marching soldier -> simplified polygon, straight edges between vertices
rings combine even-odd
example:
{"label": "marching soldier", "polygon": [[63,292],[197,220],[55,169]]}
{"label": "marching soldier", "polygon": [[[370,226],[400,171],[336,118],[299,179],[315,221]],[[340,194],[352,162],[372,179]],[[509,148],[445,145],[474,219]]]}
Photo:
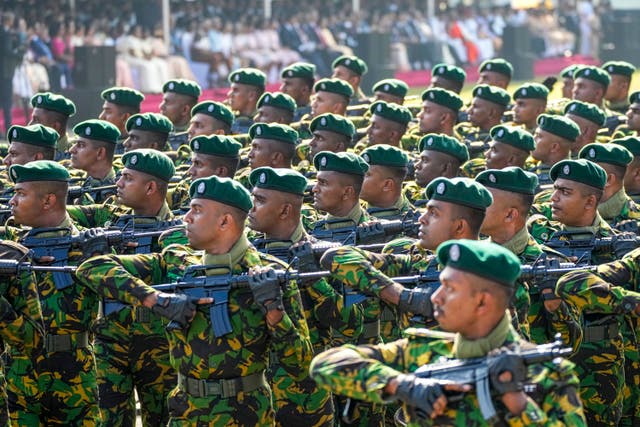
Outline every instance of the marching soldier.
{"label": "marching soldier", "polygon": [[292,97],[296,104],[296,108],[292,122],[297,122],[301,120],[304,115],[309,114],[311,110],[310,106],[310,102],[315,80],[315,72],[316,68],[313,64],[301,62],[296,62],[284,68],[281,73],[281,77],[282,83],[280,87],[280,91]]}
{"label": "marching soldier", "polygon": [[481,64],[478,70],[480,74],[476,85],[485,85],[494,86],[506,90],[511,80],[513,73],[513,67],[511,63],[501,58],[487,59]]}
{"label": "marching soldier", "polygon": [[572,146],[575,141],[579,136],[580,130],[577,124],[567,117],[543,114],[538,117],[538,126],[534,133],[535,148],[530,155],[536,163],[529,170],[537,175],[540,185],[546,185],[552,182],[549,173],[550,168],[558,162],[569,158]]}
{"label": "marching soldier", "polygon": [[259,123],[277,123],[286,125],[290,125],[292,121],[297,107],[293,98],[286,94],[281,92],[265,92],[258,101],[257,106],[257,112],[254,118],[254,122]]}
{"label": "marching soldier", "polygon": [[546,111],[549,91],[544,85],[536,83],[525,83],[516,90],[513,95],[514,105],[512,109],[513,115],[513,122],[518,125],[522,125],[529,132],[533,132],[537,125],[537,120],[538,116]]}
{"label": "marching soldier", "polygon": [[405,101],[405,98],[409,89],[408,85],[402,80],[391,78],[393,79],[384,79],[374,84],[372,88],[373,98],[372,102],[381,101],[403,105]]}
{"label": "marching soldier", "polygon": [[598,131],[605,123],[605,116],[602,110],[593,104],[586,103],[579,101],[571,101],[565,108],[565,116],[577,124],[580,129],[580,133],[573,144],[571,150],[571,157],[576,158],[583,147],[598,140]]}
{"label": "marching soldier", "polygon": [[225,102],[235,114],[233,123],[231,129],[231,134],[246,134],[254,122],[253,118],[256,113],[256,106],[259,99],[265,90],[266,80],[266,75],[260,70],[253,68],[244,68],[233,71],[229,75],[228,80],[231,86],[227,94],[227,99]]}
{"label": "marching soldier", "polygon": [[168,141],[172,150],[177,150],[181,145],[188,143],[188,137],[187,130],[189,126],[190,116],[192,108],[196,105],[201,94],[201,88],[197,83],[189,80],[181,79],[174,79],[166,82],[162,87],[163,97],[159,107],[160,112],[172,122],[173,129],[169,135]]}
{"label": "marching soldier", "polygon": [[623,116],[627,112],[629,105],[628,99],[632,76],[636,69],[634,65],[624,61],[610,61],[603,64],[601,68],[607,71],[611,77],[611,81],[604,96],[606,109],[607,108]]}
{"label": "marching soldier", "polygon": [[15,125],[10,128],[7,134],[7,138],[9,142],[9,147],[8,152],[3,161],[6,166],[17,165],[24,165],[30,162],[38,160],[53,160],[55,155],[55,149],[59,134],[51,128],[38,124],[34,125],[26,126]]}
{"label": "marching soldier", "polygon": [[465,82],[466,76],[466,72],[458,66],[446,64],[438,64],[432,67],[430,88],[440,88],[451,91],[456,94],[460,94]]}
{"label": "marching soldier", "polygon": [[165,116],[155,113],[134,114],[126,122],[127,137],[123,144],[125,153],[137,149],[154,149],[158,151],[169,151],[168,137],[173,129],[173,125]]}
{"label": "marching soldier", "polygon": [[233,114],[225,104],[213,101],[203,101],[192,108],[191,113],[191,117],[187,131],[189,140],[200,135],[210,135],[214,134],[221,135],[227,135],[231,133],[231,128],[234,118]]}
{"label": "marching soldier", "polygon": [[633,158],[632,162],[627,166],[625,175],[624,176],[624,189],[630,198],[637,203],[640,201],[640,138],[633,136],[628,136],[628,137],[613,139],[610,143],[615,143],[623,146],[632,154]]}
{"label": "marching soldier", "polygon": [[400,148],[401,141],[407,129],[408,124],[413,118],[410,111],[404,106],[392,103],[390,104],[384,101],[376,101],[370,105],[368,110],[371,114],[366,132],[366,137],[354,147],[354,152],[359,153],[366,148],[379,144],[385,144]]}
{"label": "marching soldier", "polygon": [[72,101],[61,95],[46,92],[35,94],[31,99],[31,104],[33,108],[31,118],[28,125],[39,124],[46,126],[55,130],[59,136],[56,146],[56,151],[55,160],[59,160],[69,158],[68,150],[71,145],[66,134],[68,119],[76,114],[76,106]]}
{"label": "marching soldier", "polygon": [[122,143],[126,140],[127,134],[127,130],[126,125],[127,121],[132,115],[140,113],[140,108],[141,104],[144,99],[144,95],[136,90],[124,87],[113,87],[103,91],[101,94],[103,101],[102,109],[98,119],[107,121],[115,125],[120,132],[120,138],[119,143],[116,147],[116,154],[121,154],[125,151]]}
{"label": "marching soldier", "polygon": [[353,96],[351,100],[351,105],[366,103],[369,102],[360,87],[361,80],[368,70],[367,64],[361,59],[356,56],[343,55],[335,59],[332,64],[333,71],[332,78],[340,79],[347,82],[353,88]]}
{"label": "marching soldier", "polygon": [[298,144],[296,148],[297,166],[298,170],[309,178],[315,176],[315,172],[313,169],[313,159],[320,151],[328,151],[336,153],[346,151],[350,146],[356,131],[352,122],[348,119],[342,116],[330,113],[326,113],[316,117],[310,122],[309,129],[312,135],[311,139]]}

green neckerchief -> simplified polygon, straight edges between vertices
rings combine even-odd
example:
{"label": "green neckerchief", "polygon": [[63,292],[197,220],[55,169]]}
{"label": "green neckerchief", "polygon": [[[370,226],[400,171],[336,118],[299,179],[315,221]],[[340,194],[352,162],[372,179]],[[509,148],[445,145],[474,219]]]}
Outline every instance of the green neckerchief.
{"label": "green neckerchief", "polygon": [[492,350],[501,347],[509,334],[511,322],[511,317],[508,311],[505,311],[505,315],[492,331],[485,337],[474,340],[469,340],[463,337],[458,333],[455,337],[454,341],[453,352],[456,358],[463,359],[486,356]]}
{"label": "green neckerchief", "polygon": [[207,275],[213,275],[231,272],[234,266],[238,264],[243,257],[250,246],[250,244],[245,234],[242,234],[230,250],[228,253],[214,255],[204,252],[202,259],[202,265],[212,265],[219,266],[221,269],[208,269],[206,272]]}
{"label": "green neckerchief", "polygon": [[622,211],[626,203],[627,203],[628,197],[623,187],[620,190],[610,197],[607,201],[603,202],[598,205],[598,211],[604,220],[611,220],[618,216]]}
{"label": "green neckerchief", "polygon": [[597,213],[591,226],[582,226],[580,227],[563,225],[563,229],[570,232],[581,233],[590,233],[593,235],[598,235],[598,233],[602,227],[603,220],[599,213]]}
{"label": "green neckerchief", "polygon": [[528,244],[529,238],[530,236],[526,226],[521,228],[511,239],[501,245],[502,246],[518,256],[524,252]]}
{"label": "green neckerchief", "polygon": [[[358,201],[345,217],[339,217],[329,214],[328,214],[326,219],[330,221],[335,221],[335,220],[347,222],[353,221],[353,224],[358,225],[360,222],[362,215],[362,209]],[[339,228],[345,225],[337,223],[331,225],[331,228]]]}

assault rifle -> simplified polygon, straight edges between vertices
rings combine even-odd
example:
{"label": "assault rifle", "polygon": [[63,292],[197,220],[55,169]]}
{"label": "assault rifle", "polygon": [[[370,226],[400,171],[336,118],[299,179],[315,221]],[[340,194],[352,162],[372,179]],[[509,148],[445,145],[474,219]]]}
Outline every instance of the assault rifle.
{"label": "assault rifle", "polygon": [[73,186],[69,187],[68,192],[67,200],[71,203],[76,199],[80,197],[86,193],[91,193],[96,194],[102,192],[108,192],[115,193],[116,188],[118,187],[114,184],[96,187]]}
{"label": "assault rifle", "polygon": [[[451,381],[457,384],[465,384],[474,385],[480,409],[484,419],[493,424],[497,415],[491,396],[490,368],[492,361],[507,355],[520,357],[525,365],[529,365],[547,362],[571,353],[571,349],[564,346],[558,333],[553,343],[538,345],[531,348],[510,350],[505,353],[500,353],[484,357],[467,359],[458,359],[439,363],[423,365],[414,372],[417,377]],[[458,401],[463,397],[463,393],[455,393],[451,395],[447,392],[449,402]]]}
{"label": "assault rifle", "polygon": [[613,252],[617,255],[621,255],[640,246],[640,237],[632,234],[628,233],[606,237],[597,237],[590,233],[567,231],[558,231],[553,234],[549,240],[543,244],[559,252],[568,257],[574,257],[577,259],[576,264],[587,264],[591,262],[591,258],[593,253]]}
{"label": "assault rifle", "polygon": [[558,298],[554,293],[541,293],[545,289],[550,289],[555,291],[555,285],[558,278],[572,271],[579,270],[595,271],[598,266],[588,265],[581,265],[569,262],[560,262],[555,258],[542,258],[529,265],[522,265],[519,279],[528,282],[530,286],[530,292],[532,295],[539,294],[545,300]]}
{"label": "assault rifle", "polygon": [[[419,223],[413,218],[403,220],[396,220],[376,222],[365,225],[348,224],[346,220],[330,220],[320,221],[310,234],[318,240],[322,240],[336,242],[347,245],[355,245],[377,243],[384,243],[389,237],[400,234],[417,237],[419,228]],[[346,224],[335,228],[327,228],[335,224]]]}
{"label": "assault rifle", "polygon": [[57,272],[74,273],[78,266],[64,266],[42,265],[36,265],[29,262],[18,261],[11,259],[0,259],[0,276],[15,275],[21,272],[25,271],[29,272],[34,271]]}
{"label": "assault rifle", "polygon": [[[176,219],[165,221],[157,221],[155,217],[150,217],[135,215],[123,215],[106,231],[113,232],[114,240],[120,231],[121,233],[121,240],[117,243],[128,242],[136,242],[135,253],[140,254],[150,253],[152,250],[153,239],[167,230],[183,226],[182,219]],[[140,220],[149,220],[145,222],[140,222]],[[116,239],[113,244],[116,244]]]}

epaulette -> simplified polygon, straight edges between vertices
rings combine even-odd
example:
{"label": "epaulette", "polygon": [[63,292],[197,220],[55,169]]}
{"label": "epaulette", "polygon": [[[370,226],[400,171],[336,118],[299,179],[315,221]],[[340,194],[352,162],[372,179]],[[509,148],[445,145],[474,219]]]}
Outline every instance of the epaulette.
{"label": "epaulette", "polygon": [[408,338],[414,337],[427,338],[441,340],[446,340],[453,341],[456,335],[457,334],[443,331],[439,331],[425,328],[420,328],[410,327],[403,331],[403,335]]}

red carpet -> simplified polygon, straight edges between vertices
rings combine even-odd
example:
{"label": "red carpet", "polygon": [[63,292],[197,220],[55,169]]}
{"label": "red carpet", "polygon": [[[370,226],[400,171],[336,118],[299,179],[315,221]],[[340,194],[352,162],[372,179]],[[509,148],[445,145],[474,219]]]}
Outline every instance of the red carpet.
{"label": "red carpet", "polygon": [[[589,57],[577,56],[568,57],[541,59],[534,62],[534,74],[536,77],[556,75],[567,66],[575,63],[579,63],[593,65],[599,64],[595,59]],[[422,70],[420,71],[396,72],[395,77],[404,81],[411,87],[418,87],[427,86],[430,82],[431,78],[431,74],[429,70]],[[162,94],[147,94],[141,107],[143,112],[158,112],[158,107],[162,99]],[[221,101],[226,98],[227,88],[216,88],[204,90],[201,100],[207,99]],[[27,120],[22,109],[13,108],[13,124],[25,124]],[[466,70],[468,82],[474,82],[478,79],[477,67],[468,67]],[[276,91],[280,86],[277,84],[267,86],[268,91]],[[3,120],[0,116],[0,122],[3,129],[4,127]]]}

